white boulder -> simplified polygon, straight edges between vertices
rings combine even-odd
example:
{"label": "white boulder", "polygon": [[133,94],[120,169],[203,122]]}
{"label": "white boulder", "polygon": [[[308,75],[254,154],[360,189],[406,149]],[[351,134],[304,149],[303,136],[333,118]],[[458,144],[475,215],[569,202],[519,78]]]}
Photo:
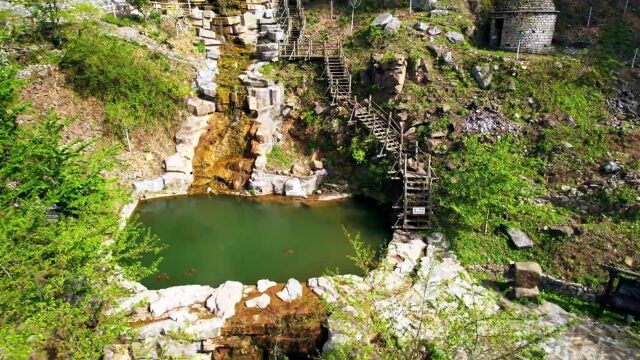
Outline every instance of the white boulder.
{"label": "white boulder", "polygon": [[235,315],[235,306],[241,300],[244,288],[242,283],[235,281],[227,281],[215,290],[215,291],[207,300],[205,306],[212,312],[223,319],[227,319]]}
{"label": "white boulder", "polygon": [[287,281],[287,282],[283,290],[276,294],[279,298],[286,302],[290,302],[297,299],[302,297],[302,292],[303,290],[300,282],[292,278]]}
{"label": "white boulder", "polygon": [[266,279],[262,279],[257,282],[257,288],[259,292],[264,292],[268,289],[276,285],[277,285],[277,283],[273,281]]}
{"label": "white boulder", "polygon": [[267,307],[270,303],[270,296],[266,294],[262,294],[262,295],[246,301],[245,304],[248,308],[256,308],[263,309]]}

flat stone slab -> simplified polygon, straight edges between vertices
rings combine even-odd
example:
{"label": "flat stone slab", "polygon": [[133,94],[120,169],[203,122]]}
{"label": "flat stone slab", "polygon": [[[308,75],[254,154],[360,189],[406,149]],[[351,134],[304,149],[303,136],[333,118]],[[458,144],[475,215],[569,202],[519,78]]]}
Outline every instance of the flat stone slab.
{"label": "flat stone slab", "polygon": [[393,20],[393,18],[394,18],[392,14],[387,12],[379,15],[372,21],[371,25],[378,26],[384,26]]}

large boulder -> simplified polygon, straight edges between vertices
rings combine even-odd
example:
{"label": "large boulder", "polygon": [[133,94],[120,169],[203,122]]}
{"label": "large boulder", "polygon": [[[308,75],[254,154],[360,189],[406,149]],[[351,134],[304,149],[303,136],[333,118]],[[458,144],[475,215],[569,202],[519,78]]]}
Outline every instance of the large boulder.
{"label": "large boulder", "polygon": [[222,319],[226,319],[235,315],[235,306],[241,300],[243,292],[243,287],[242,283],[235,281],[227,281],[215,290],[215,291],[207,300],[205,304],[207,308],[217,316],[221,317]]}
{"label": "large boulder", "polygon": [[196,285],[186,285],[184,286],[177,286],[159,290],[157,292],[158,296],[157,300],[150,302],[149,310],[154,317],[158,318],[168,311],[181,307],[186,307],[198,303],[203,303],[214,291],[214,289],[208,286]]}
{"label": "large boulder", "polygon": [[372,21],[371,25],[374,26],[378,26],[383,27],[392,21],[394,18],[392,14],[387,12],[379,15]]}
{"label": "large boulder", "polygon": [[390,21],[390,22],[386,24],[384,28],[384,32],[388,34],[396,34],[399,30],[402,24],[401,20],[395,17]]}

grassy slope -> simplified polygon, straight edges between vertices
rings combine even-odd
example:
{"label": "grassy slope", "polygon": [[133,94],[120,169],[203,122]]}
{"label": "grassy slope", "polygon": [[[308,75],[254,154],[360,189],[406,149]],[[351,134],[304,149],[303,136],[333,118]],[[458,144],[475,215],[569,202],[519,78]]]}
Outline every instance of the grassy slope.
{"label": "grassy slope", "polygon": [[[602,20],[589,31],[598,40],[593,48],[578,56],[554,55],[525,55],[521,66],[515,63],[513,54],[487,49],[470,39],[460,44],[452,44],[442,35],[435,38],[435,44],[449,49],[461,71],[457,72],[433,58],[426,49],[430,42],[406,27],[396,35],[388,35],[367,26],[377,14],[387,10],[403,20],[405,27],[420,21],[440,27],[444,33],[451,30],[464,32],[477,24],[465,1],[450,0],[438,3],[458,9],[446,17],[430,18],[424,13],[409,15],[406,8],[384,9],[364,6],[357,11],[355,34],[349,35],[346,8],[336,8],[336,20],[330,22],[325,4],[312,5],[308,10],[311,34],[317,38],[343,38],[355,74],[365,68],[372,53],[390,54],[401,53],[411,58],[421,58],[433,63],[428,85],[418,85],[407,80],[402,96],[394,102],[405,104],[412,118],[421,122],[429,113],[429,125],[421,130],[425,134],[451,126],[458,128],[469,112],[470,103],[496,108],[505,119],[519,124],[523,130],[496,161],[497,145],[474,146],[472,153],[464,144],[469,141],[455,130],[439,149],[438,169],[442,178],[440,190],[439,224],[451,237],[461,260],[468,264],[503,263],[519,260],[539,261],[546,271],[570,279],[595,284],[603,280],[604,274],[598,266],[605,261],[622,265],[626,257],[633,258],[636,270],[640,261],[640,247],[631,240],[640,236],[637,215],[620,212],[619,208],[637,203],[638,189],[625,184],[614,190],[601,191],[589,196],[592,202],[601,207],[597,214],[585,214],[574,209],[545,205],[532,207],[532,201],[539,203],[548,195],[560,193],[561,185],[577,186],[597,175],[600,164],[609,159],[619,160],[627,171],[640,171],[637,151],[629,145],[638,140],[638,130],[628,122],[621,126],[612,126],[606,121],[614,117],[606,103],[619,86],[615,75],[638,82],[623,68],[636,39],[632,38],[635,20],[621,20],[613,8],[601,14]],[[514,250],[499,230],[501,224],[519,226],[526,230],[537,244],[533,250]],[[480,90],[471,77],[470,68],[480,62],[490,62],[496,69],[491,90]],[[540,229],[544,226],[570,222],[582,231],[580,235],[569,239],[555,239]],[[581,32],[572,30],[579,25],[562,23],[566,16],[560,16],[558,38],[566,42],[580,40]],[[531,184],[530,195],[507,191],[509,185],[518,185],[518,177],[524,177]],[[438,117],[435,110],[444,103],[452,106],[449,113]],[[467,189],[479,184],[477,199],[469,194]],[[569,151],[558,150],[567,141],[574,147]],[[560,11],[572,11],[565,2],[559,2]],[[518,89],[514,93],[507,90],[512,80]],[[503,172],[504,177],[484,176]],[[573,119],[575,126],[564,122],[569,118]],[[515,161],[522,156],[531,161]],[[364,93],[376,89],[358,89]]]}

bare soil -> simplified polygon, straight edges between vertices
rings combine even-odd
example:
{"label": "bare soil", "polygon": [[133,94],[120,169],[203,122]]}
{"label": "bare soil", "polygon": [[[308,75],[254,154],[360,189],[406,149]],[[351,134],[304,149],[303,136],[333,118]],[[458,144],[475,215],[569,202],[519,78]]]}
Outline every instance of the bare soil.
{"label": "bare soil", "polygon": [[114,133],[106,124],[104,113],[104,103],[97,98],[81,96],[72,90],[66,80],[63,72],[54,67],[44,75],[36,75],[27,80],[25,85],[20,91],[20,100],[30,103],[30,111],[20,116],[18,120],[19,124],[26,126],[41,118],[41,115],[54,112],[67,122],[62,134],[64,143],[69,143],[77,141],[94,143],[89,147],[89,151],[96,151],[115,146],[118,150],[116,157],[118,165],[108,176],[115,177],[122,186],[131,186],[131,182],[154,177],[163,173],[162,160],[167,156],[175,152],[175,145],[172,137],[176,129],[158,127],[150,130],[139,130],[132,132],[130,136],[132,151],[128,151],[126,141],[121,141],[122,135]]}

